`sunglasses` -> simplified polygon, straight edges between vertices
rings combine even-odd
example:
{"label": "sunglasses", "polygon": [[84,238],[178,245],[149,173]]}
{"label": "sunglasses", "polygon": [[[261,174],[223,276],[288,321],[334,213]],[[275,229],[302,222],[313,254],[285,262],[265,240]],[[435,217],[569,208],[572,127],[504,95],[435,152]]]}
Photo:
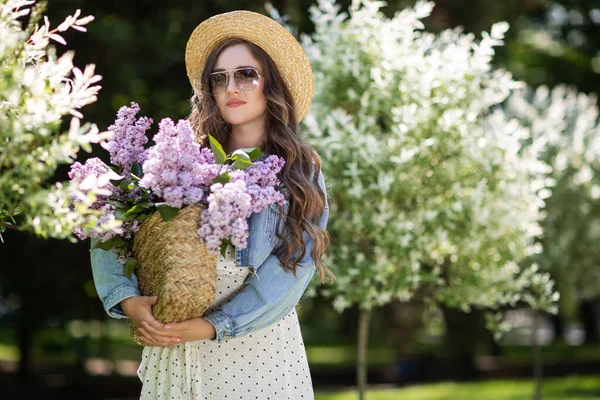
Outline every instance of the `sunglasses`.
{"label": "sunglasses", "polygon": [[240,90],[249,91],[256,89],[259,85],[259,80],[262,76],[254,67],[245,67],[231,70],[214,72],[209,75],[212,88],[217,92],[220,93],[224,92],[228,86],[230,75],[233,75],[235,83]]}

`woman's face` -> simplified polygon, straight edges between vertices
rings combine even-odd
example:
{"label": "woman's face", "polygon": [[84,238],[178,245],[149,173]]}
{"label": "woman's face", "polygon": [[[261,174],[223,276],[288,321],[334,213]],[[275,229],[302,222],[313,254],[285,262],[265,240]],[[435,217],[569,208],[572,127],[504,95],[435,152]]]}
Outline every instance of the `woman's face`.
{"label": "woman's face", "polygon": [[261,76],[258,80],[258,87],[252,90],[241,90],[237,85],[232,75],[230,75],[226,89],[220,92],[213,88],[213,94],[220,112],[224,120],[233,125],[239,125],[248,123],[264,117],[267,101],[264,92],[264,81],[262,68],[258,61],[254,58],[247,47],[241,43],[227,48],[221,52],[216,61],[214,68],[211,72],[226,71],[244,67],[254,67]]}

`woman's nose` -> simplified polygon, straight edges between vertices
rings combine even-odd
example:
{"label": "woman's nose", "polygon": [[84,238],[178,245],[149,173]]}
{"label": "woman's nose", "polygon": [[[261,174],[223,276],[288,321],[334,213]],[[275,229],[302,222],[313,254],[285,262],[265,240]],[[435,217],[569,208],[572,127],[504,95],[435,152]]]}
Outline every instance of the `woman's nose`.
{"label": "woman's nose", "polygon": [[229,77],[226,90],[229,93],[239,92],[239,88],[233,77],[234,76],[229,76]]}

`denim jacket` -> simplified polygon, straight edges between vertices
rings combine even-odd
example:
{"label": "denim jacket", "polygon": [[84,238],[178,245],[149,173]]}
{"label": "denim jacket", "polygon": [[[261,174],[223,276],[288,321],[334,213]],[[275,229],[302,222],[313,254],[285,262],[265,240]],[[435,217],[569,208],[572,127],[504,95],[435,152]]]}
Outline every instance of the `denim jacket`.
{"label": "denim jacket", "polygon": [[[277,205],[272,205],[260,212],[252,214],[248,220],[249,232],[246,248],[235,250],[236,267],[253,267],[254,273],[246,279],[243,286],[233,298],[214,312],[202,317],[215,326],[216,336],[214,340],[221,344],[225,337],[233,338],[243,336],[271,325],[287,315],[296,305],[305,291],[315,271],[315,264],[311,254],[313,241],[305,231],[303,235],[306,245],[306,253],[296,269],[296,277],[289,271],[284,269],[273,251],[281,242],[275,231],[280,210]],[[117,262],[117,255],[113,252],[94,248],[91,252],[91,265],[96,289],[108,315],[114,318],[127,318],[119,304],[124,299],[140,295],[135,274],[130,279],[124,274],[122,265]],[[330,209],[326,201],[326,209],[318,224],[325,230]],[[327,200],[327,195],[323,175],[319,172],[318,182]],[[95,245],[98,239],[92,239],[91,248]],[[285,229],[283,222],[280,227],[280,234]],[[283,208],[287,213],[287,200]]]}

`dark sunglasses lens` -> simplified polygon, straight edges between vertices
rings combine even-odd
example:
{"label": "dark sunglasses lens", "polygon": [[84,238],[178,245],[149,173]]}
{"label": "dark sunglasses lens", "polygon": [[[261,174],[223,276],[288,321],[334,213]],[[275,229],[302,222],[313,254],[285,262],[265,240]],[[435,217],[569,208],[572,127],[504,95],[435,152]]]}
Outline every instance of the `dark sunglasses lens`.
{"label": "dark sunglasses lens", "polygon": [[245,68],[234,71],[234,78],[239,87],[244,90],[253,89],[257,87],[259,83],[258,73],[255,69],[249,68]]}
{"label": "dark sunglasses lens", "polygon": [[214,87],[218,88],[222,87],[226,87],[227,81],[227,75],[224,73],[213,73],[215,74],[211,74],[211,80]]}

